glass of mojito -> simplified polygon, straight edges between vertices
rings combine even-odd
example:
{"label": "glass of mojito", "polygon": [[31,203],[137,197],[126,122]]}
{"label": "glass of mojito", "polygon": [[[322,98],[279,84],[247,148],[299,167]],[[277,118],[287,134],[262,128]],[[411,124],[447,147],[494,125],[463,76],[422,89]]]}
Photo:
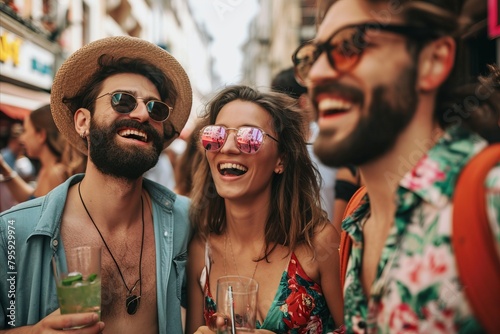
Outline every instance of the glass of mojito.
{"label": "glass of mojito", "polygon": [[65,249],[65,260],[61,257],[54,256],[53,261],[53,266],[57,287],[57,292],[61,314],[92,312],[97,312],[100,318],[101,304],[101,247],[94,247],[85,246]]}

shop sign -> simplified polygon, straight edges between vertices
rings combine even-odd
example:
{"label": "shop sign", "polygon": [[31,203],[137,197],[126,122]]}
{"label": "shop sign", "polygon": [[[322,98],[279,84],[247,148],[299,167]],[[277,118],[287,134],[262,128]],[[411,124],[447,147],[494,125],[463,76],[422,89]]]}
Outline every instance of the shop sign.
{"label": "shop sign", "polygon": [[50,89],[53,81],[54,64],[55,58],[53,53],[30,41],[22,38],[1,27],[0,28],[0,75],[8,77],[38,87],[45,89]]}

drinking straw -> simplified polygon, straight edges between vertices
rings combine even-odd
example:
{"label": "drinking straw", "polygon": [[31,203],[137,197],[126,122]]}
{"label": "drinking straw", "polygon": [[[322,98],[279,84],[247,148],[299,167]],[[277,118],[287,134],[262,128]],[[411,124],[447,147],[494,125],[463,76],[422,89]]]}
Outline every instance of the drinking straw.
{"label": "drinking straw", "polygon": [[231,332],[232,334],[236,334],[235,322],[234,305],[233,290],[231,285],[229,285],[228,288],[228,294],[230,303],[230,307],[231,325]]}

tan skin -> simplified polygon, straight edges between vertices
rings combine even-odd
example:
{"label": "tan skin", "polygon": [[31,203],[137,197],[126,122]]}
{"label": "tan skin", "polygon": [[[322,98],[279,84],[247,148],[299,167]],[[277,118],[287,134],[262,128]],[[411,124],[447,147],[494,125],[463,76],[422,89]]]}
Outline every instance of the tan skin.
{"label": "tan skin", "polygon": [[[36,189],[22,179],[19,175],[6,183],[12,195],[18,202],[22,202],[28,200],[31,196],[38,197],[45,195],[54,188],[65,181],[68,177],[65,164],[60,163],[59,158],[51,152],[46,142],[47,133],[45,129],[36,130],[29,117],[26,117],[24,121],[24,133],[20,136],[20,140],[25,147],[27,155],[40,161],[41,167],[38,175]],[[12,169],[5,162],[2,157],[0,160],[0,173],[8,176],[12,174]]]}
{"label": "tan skin", "polygon": [[[135,328],[139,331],[152,333],[157,331],[156,288],[155,243],[150,199],[147,193],[143,191],[144,203],[145,229],[144,246],[142,258],[142,294],[140,306],[135,316],[129,316],[125,310],[127,291],[114,262],[80,202],[77,186],[73,186],[70,190],[68,203],[65,210],[61,231],[65,248],[87,245],[102,247],[102,287],[101,316],[106,325],[106,332],[112,333],[127,332]],[[100,231],[119,265],[128,287],[131,288],[139,277],[138,268],[140,257],[142,231],[140,199],[138,204],[129,208],[119,206],[120,210],[115,212],[130,212],[132,216],[115,215],[113,221],[107,216],[107,221],[116,222],[111,226],[96,217],[99,207],[95,192],[92,192],[92,197],[83,195],[89,189],[84,178],[81,187],[82,195],[86,205]],[[143,324],[148,323],[152,326],[150,331],[145,330]],[[134,292],[137,296],[140,291],[138,285]],[[83,228],[87,233],[81,234]],[[122,222],[131,221],[127,225]],[[138,319],[145,322],[137,323]],[[108,211],[112,208],[107,206]]]}
{"label": "tan skin", "polygon": [[[207,152],[206,156],[213,171],[222,163],[229,161],[247,166],[248,170],[242,179],[236,181],[222,177],[217,171],[212,173],[219,195],[225,199],[227,228],[227,237],[230,242],[226,242],[226,235],[210,235],[210,242],[213,260],[209,277],[212,296],[216,294],[216,282],[219,277],[228,274],[238,274],[251,277],[255,270],[255,278],[259,284],[257,312],[257,320],[262,323],[266,317],[276,294],[281,276],[286,269],[290,258],[289,248],[278,245],[276,249],[269,257],[269,262],[260,261],[256,270],[256,259],[263,254],[264,236],[264,225],[270,209],[269,205],[271,196],[270,179],[273,173],[281,171],[283,166],[274,141],[268,139],[256,155],[247,155],[240,152],[234,143],[234,134],[230,133],[225,144],[218,153]],[[309,277],[321,285],[328,305],[336,324],[342,324],[342,311],[340,286],[330,283],[338,280],[338,254],[339,235],[331,225],[327,224],[325,228],[317,231],[314,240],[317,254],[315,258],[310,250],[301,244],[294,252]],[[203,310],[203,294],[199,284],[199,279],[204,266],[205,242],[198,237],[190,243],[188,267],[188,288],[189,294],[186,333],[214,333],[204,325]],[[269,114],[264,110],[250,102],[237,101],[229,102],[220,112],[215,123],[233,128],[244,125],[257,126],[275,137]],[[270,331],[257,330],[258,334]]]}
{"label": "tan skin", "polygon": [[[109,296],[109,302],[102,301],[102,319],[106,324],[106,332],[112,333],[129,332],[154,333],[158,332],[157,326],[155,249],[150,199],[142,188],[142,179],[127,181],[114,179],[100,173],[93,164],[89,161],[81,190],[88,209],[100,230],[120,267],[129,288],[135,283],[139,276],[138,270],[140,250],[142,241],[141,197],[144,198],[145,237],[142,264],[142,282],[143,296],[137,313],[132,317],[126,313],[125,300],[127,294],[122,280],[107,250],[103,250],[102,279],[103,290],[102,297]],[[144,77],[134,74],[119,74],[110,77],[104,81],[100,94],[120,90],[135,91],[138,97],[151,96],[160,97],[154,85]],[[140,122],[150,121],[144,103],[139,103],[138,108],[128,115],[120,115],[112,110],[108,100],[104,98],[96,101],[95,121],[108,124],[120,118],[129,117]],[[75,206],[74,210],[68,209],[63,217],[63,243],[65,234],[70,236],[71,229],[83,219],[87,223],[88,231],[95,231],[81,204],[76,187],[73,187],[68,203]],[[90,118],[87,109],[75,116],[75,124],[82,127],[82,132],[89,124]],[[117,141],[126,145],[136,145],[151,146],[150,142],[145,144],[131,139],[126,139],[117,135]],[[104,246],[98,233],[88,234],[89,241]],[[160,134],[163,130],[162,123],[150,122]],[[111,293],[106,291],[106,287],[111,288]],[[92,189],[102,189],[98,192],[92,191]],[[99,108],[105,112],[98,114]]]}
{"label": "tan skin", "polygon": [[105,326],[103,322],[99,322],[98,315],[94,313],[83,313],[77,314],[61,315],[59,309],[58,309],[46,317],[33,326],[27,326],[6,330],[0,330],[0,333],[25,334],[52,333],[63,333],[62,328],[70,328],[82,326],[86,326],[85,328],[74,330],[64,330],[64,333],[79,334],[88,334],[101,333]]}
{"label": "tan skin", "polygon": [[[331,225],[327,225],[326,229],[321,232],[314,240],[318,245],[318,249],[323,251],[317,255],[322,261],[314,260],[312,252],[302,245],[294,252],[309,277],[322,286],[323,292],[327,298],[327,304],[332,306],[334,318],[336,314],[336,324],[342,321],[342,309],[337,307],[335,300],[329,299],[328,295],[340,294],[340,291],[336,291],[332,282],[336,279],[334,275],[341,274],[327,265],[331,259],[329,252],[334,252],[332,245],[338,244],[338,235]],[[259,264],[254,278],[259,282],[257,318],[262,324],[270,308],[276,294],[279,282],[284,271],[287,267],[289,261],[288,248],[279,246],[271,255],[269,264],[262,260]],[[258,254],[259,250],[244,239],[233,239],[232,243],[239,273],[245,276],[251,277],[256,264],[252,260],[252,254],[248,249],[253,247],[254,254]],[[212,235],[210,241],[213,259],[209,282],[215,282],[218,277],[225,275],[224,264],[224,237]],[[191,278],[188,284],[198,284],[196,290],[200,290],[198,282],[192,281],[199,278],[199,274],[193,277],[191,272],[200,273],[204,265],[205,243],[198,238],[191,246],[189,251],[194,253],[193,259],[199,259],[188,274]],[[226,265],[230,274],[237,274],[231,259],[226,257]],[[191,300],[199,305],[203,305],[203,295],[199,292]],[[213,333],[206,327],[199,327],[195,333]],[[197,314],[197,319],[204,323],[201,307]],[[216,287],[214,283],[211,286],[212,297],[216,295]],[[193,326],[188,323],[188,329],[187,333],[191,333]],[[270,331],[258,330],[257,333],[265,333]]]}
{"label": "tan skin", "polygon": [[40,181],[35,190],[33,194],[34,197],[40,197],[46,195],[47,193],[66,180],[66,167],[61,164],[56,164],[51,169],[47,166],[40,169],[39,176]]}
{"label": "tan skin", "polygon": [[[400,161],[418,161],[417,152],[423,153],[416,143],[433,142],[441,131],[433,117],[433,113],[437,91],[449,74],[454,62],[455,42],[449,37],[443,37],[432,42],[423,48],[418,60],[416,88],[418,99],[415,115],[410,123],[397,140],[393,148],[377,159],[359,167],[370,198],[370,216],[363,227],[363,258],[361,278],[364,291],[367,297],[374,280],[381,253],[389,232],[392,227],[396,208],[394,201],[398,182],[389,184],[381,175],[388,173],[402,177],[408,168],[402,168]],[[370,89],[378,84],[388,84],[399,71],[413,61],[405,47],[404,37],[388,33],[373,34],[373,46],[365,50],[362,57],[355,67],[347,75],[336,72],[329,64],[324,54],[320,56],[309,72],[309,90],[326,81],[337,81],[351,84],[365,91],[366,106],[371,102]],[[387,9],[385,4],[371,4],[358,0],[351,1],[339,1],[332,5],[318,31],[317,37],[319,41],[323,41],[334,31],[345,25],[376,20],[375,14]],[[343,129],[333,136],[323,145],[332,145],[342,140],[355,125],[360,114],[368,111],[354,106],[343,118],[329,119],[320,108],[318,122],[320,129]],[[326,99],[337,98],[332,94],[324,94],[312,102],[317,106]],[[398,23],[401,19],[394,14],[387,23]]]}
{"label": "tan skin", "polygon": [[[47,317],[32,327],[19,328],[21,334],[23,329],[30,333],[57,333],[70,322],[75,323],[92,325],[92,327],[74,331],[70,333],[99,333],[104,327],[104,333],[158,333],[158,327],[156,293],[156,270],[155,247],[150,197],[142,187],[142,178],[130,181],[126,181],[102,174],[89,159],[81,188],[82,197],[94,221],[100,230],[119,265],[129,288],[138,278],[139,257],[142,239],[141,196],[144,200],[144,220],[145,226],[144,249],[142,264],[142,297],[137,313],[132,316],[127,314],[125,304],[126,291],[116,267],[84,209],[79,198],[77,184],[70,189],[62,218],[62,236],[64,247],[68,247],[89,244],[102,247],[102,321],[98,323],[92,313],[63,315],[53,314]],[[100,94],[118,90],[129,90],[135,92],[138,97],[160,97],[154,85],[143,76],[128,73],[114,75],[104,80]],[[139,122],[146,122],[150,118],[142,99],[134,111],[127,115],[119,115],[110,108],[109,101],[103,98],[96,101],[96,110],[93,117],[100,125],[109,124],[121,118],[129,117]],[[80,108],[75,115],[75,128],[78,133],[88,132],[90,121],[90,111]],[[116,141],[122,146],[140,145],[147,149],[152,149],[152,142],[145,143],[122,137],[116,134]],[[150,122],[160,134],[164,133],[162,123]]]}
{"label": "tan skin", "polygon": [[29,117],[26,117],[24,121],[25,132],[21,135],[20,139],[26,149],[27,155],[30,157],[39,159],[41,163],[41,168],[39,172],[37,186],[34,190],[33,196],[38,197],[43,196],[58,185],[65,181],[67,177],[66,168],[63,164],[59,162],[59,158],[52,153],[46,143],[47,137],[46,131],[42,129],[38,131],[35,128]]}

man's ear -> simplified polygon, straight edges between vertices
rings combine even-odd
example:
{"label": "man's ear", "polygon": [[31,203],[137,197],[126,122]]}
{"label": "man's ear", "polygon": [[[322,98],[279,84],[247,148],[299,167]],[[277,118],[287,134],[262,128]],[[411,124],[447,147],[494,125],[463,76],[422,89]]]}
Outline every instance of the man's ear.
{"label": "man's ear", "polygon": [[424,47],[420,54],[418,72],[418,84],[417,89],[422,92],[430,92],[438,89],[448,77],[454,66],[456,45],[454,39],[449,36],[445,36],[430,43]]}
{"label": "man's ear", "polygon": [[85,138],[88,134],[90,126],[90,121],[91,117],[89,109],[81,108],[76,111],[74,115],[74,119],[75,129],[79,135],[83,138]]}

